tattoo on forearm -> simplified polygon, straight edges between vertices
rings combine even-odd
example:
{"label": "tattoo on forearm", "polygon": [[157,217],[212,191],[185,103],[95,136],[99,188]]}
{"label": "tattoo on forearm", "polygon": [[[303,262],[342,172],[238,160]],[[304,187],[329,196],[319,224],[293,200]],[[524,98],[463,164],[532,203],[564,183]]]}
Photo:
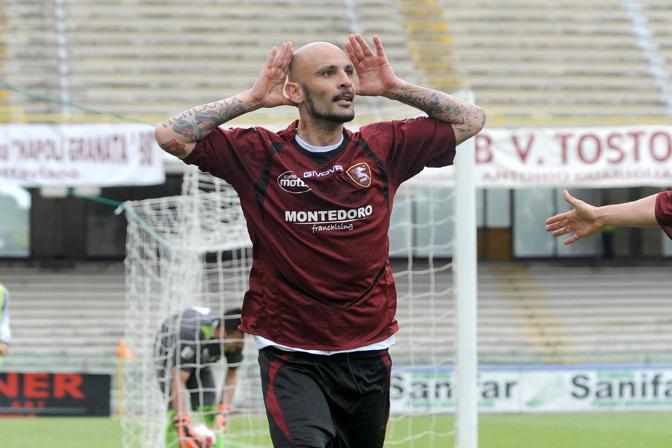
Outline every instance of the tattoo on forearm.
{"label": "tattoo on forearm", "polygon": [[485,116],[480,112],[480,108],[474,106],[467,102],[453,96],[426,88],[410,85],[406,85],[390,97],[403,103],[417,108],[428,114],[432,118],[453,124],[455,128],[466,133],[473,132],[475,127],[480,125],[479,130],[485,125]]}
{"label": "tattoo on forearm", "polygon": [[220,125],[234,118],[247,112],[241,101],[238,97],[234,96],[229,98],[190,109],[162,123],[162,127],[171,128],[177,134],[182,136],[188,142],[193,143],[207,136],[210,132]]}

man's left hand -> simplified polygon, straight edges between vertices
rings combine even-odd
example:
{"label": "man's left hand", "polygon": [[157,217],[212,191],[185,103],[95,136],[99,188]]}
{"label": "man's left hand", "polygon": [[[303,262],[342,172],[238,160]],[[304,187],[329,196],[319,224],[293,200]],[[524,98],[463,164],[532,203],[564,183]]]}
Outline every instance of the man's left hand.
{"label": "man's left hand", "polygon": [[349,36],[345,44],[345,49],[355,68],[359,81],[356,94],[366,96],[380,96],[391,90],[401,82],[394,72],[384,52],[382,42],[378,36],[373,35],[373,41],[376,48],[375,55],[372,50],[364,38],[359,34],[354,34]]}

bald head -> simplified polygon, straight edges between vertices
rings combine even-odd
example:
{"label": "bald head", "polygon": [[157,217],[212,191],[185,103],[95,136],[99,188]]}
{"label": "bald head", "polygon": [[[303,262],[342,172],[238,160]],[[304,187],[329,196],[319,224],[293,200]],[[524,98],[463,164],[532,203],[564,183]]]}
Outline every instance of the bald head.
{"label": "bald head", "polygon": [[327,42],[315,42],[304,45],[295,51],[291,61],[288,76],[289,82],[301,82],[307,74],[325,65],[333,65],[340,66],[351,63],[348,56],[342,49],[335,45]]}
{"label": "bald head", "polygon": [[323,123],[330,123],[336,126],[341,126],[345,122],[351,121],[354,117],[354,100],[356,93],[354,80],[355,68],[346,52],[333,44],[325,42],[315,42],[301,47],[293,54],[288,73],[288,82],[284,84],[283,92],[286,97],[298,107],[301,122],[306,123],[319,120]]}

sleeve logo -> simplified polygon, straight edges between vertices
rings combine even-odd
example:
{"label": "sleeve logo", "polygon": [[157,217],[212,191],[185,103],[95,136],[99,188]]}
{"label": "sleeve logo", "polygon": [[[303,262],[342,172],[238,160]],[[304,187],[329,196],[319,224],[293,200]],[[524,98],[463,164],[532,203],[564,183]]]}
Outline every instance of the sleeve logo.
{"label": "sleeve logo", "polygon": [[359,162],[348,169],[346,172],[351,181],[356,185],[363,188],[369,188],[371,184],[371,171],[367,163],[363,162]]}

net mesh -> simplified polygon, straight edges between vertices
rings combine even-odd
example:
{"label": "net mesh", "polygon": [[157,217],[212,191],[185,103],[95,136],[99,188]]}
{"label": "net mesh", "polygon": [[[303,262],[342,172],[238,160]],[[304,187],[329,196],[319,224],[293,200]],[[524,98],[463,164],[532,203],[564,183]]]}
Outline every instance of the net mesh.
{"label": "net mesh", "polygon": [[[165,446],[166,410],[168,395],[160,392],[153,356],[154,342],[163,320],[191,306],[207,306],[218,312],[241,305],[251,264],[251,246],[237,195],[226,183],[192,169],[186,172],[181,196],[130,202],[125,204],[128,222],[127,256],[126,261],[127,290],[126,343],[136,359],[126,363],[123,429],[124,448]],[[451,190],[421,183],[404,185],[397,194],[390,230],[390,253],[397,283],[399,332],[392,350],[393,366],[391,414],[386,446],[421,447],[443,447],[453,444],[451,412],[454,404],[451,384],[454,347],[451,265],[452,197]],[[222,436],[223,446],[271,447],[262,399],[254,342],[248,335],[244,350],[244,359],[239,371],[239,385],[234,401],[235,412],[230,419],[229,430]],[[226,366],[224,362],[215,367],[215,377],[220,388]],[[191,419],[203,417],[194,412]]]}

